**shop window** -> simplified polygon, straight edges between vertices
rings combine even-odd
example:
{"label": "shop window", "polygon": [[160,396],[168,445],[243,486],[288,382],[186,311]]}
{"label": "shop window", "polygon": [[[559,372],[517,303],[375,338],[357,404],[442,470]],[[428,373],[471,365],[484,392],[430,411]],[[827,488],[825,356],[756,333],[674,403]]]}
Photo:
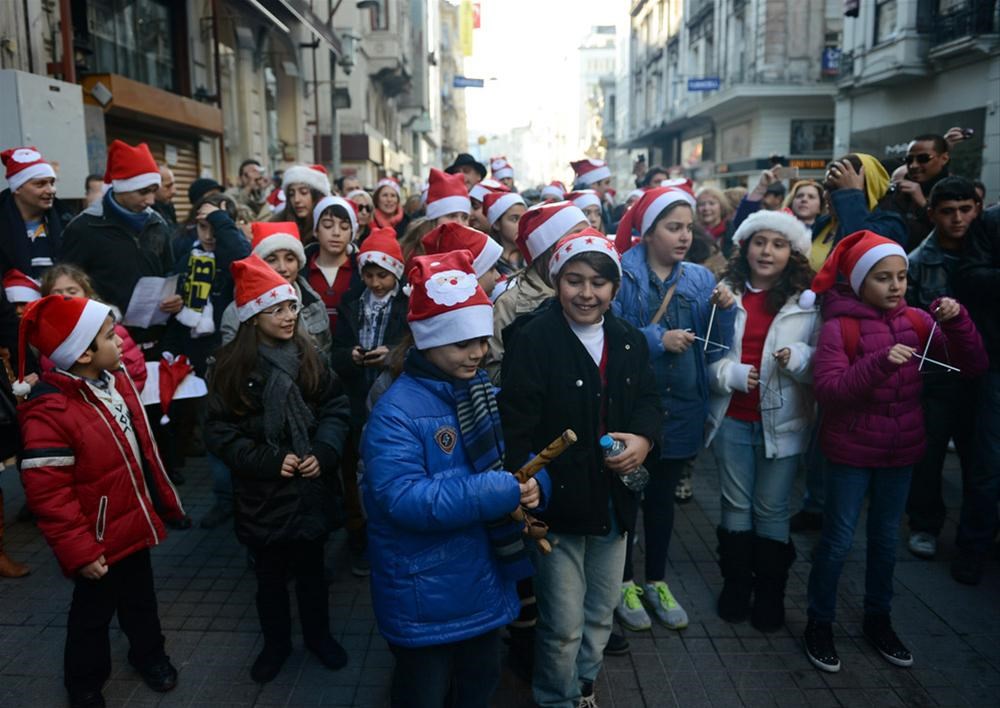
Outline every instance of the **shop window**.
{"label": "shop window", "polygon": [[875,10],[875,29],[874,44],[877,45],[889,41],[894,38],[897,32],[897,23],[898,5],[897,0],[877,0]]}
{"label": "shop window", "polygon": [[175,7],[165,0],[87,0],[87,30],[82,34],[89,35],[91,52],[90,70],[94,73],[116,73],[164,90],[177,91],[177,62],[175,39]]}
{"label": "shop window", "polygon": [[834,120],[791,120],[790,150],[792,155],[832,155],[834,139]]}

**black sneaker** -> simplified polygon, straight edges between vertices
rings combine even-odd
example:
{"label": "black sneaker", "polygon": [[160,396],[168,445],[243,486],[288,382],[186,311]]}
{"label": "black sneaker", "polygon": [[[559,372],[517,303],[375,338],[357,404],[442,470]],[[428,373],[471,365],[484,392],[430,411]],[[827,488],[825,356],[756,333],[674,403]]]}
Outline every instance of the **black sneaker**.
{"label": "black sneaker", "polygon": [[878,652],[891,664],[902,667],[910,667],[913,663],[913,658],[911,653],[902,643],[892,628],[889,616],[867,616],[863,624],[863,634]]}
{"label": "black sneaker", "polygon": [[95,691],[80,691],[70,692],[70,708],[105,708],[106,702],[100,690]]}
{"label": "black sneaker", "polygon": [[257,683],[267,683],[273,680],[279,673],[284,663],[290,654],[290,648],[282,648],[271,646],[266,644],[252,666],[250,673],[252,680]]}
{"label": "black sneaker", "polygon": [[317,641],[310,641],[306,642],[306,648],[315,655],[326,668],[333,670],[338,670],[344,667],[348,662],[348,656],[345,650],[336,640],[331,637],[326,637]]}
{"label": "black sneaker", "polygon": [[214,529],[222,524],[232,517],[233,513],[232,504],[221,503],[217,502],[211,508],[202,519],[200,523],[201,528],[206,529]]}
{"label": "black sneaker", "polygon": [[983,577],[984,563],[983,558],[977,554],[965,552],[961,552],[958,556],[954,558],[951,564],[951,574],[954,580],[965,585],[979,585]]}
{"label": "black sneaker", "polygon": [[133,665],[148,687],[155,692],[164,693],[169,691],[176,687],[178,679],[178,672],[165,655],[160,659],[143,666]]}
{"label": "black sneaker", "polygon": [[810,619],[803,636],[805,650],[810,661],[815,667],[823,671],[831,673],[839,672],[842,666],[833,641],[831,624]]}
{"label": "black sneaker", "polygon": [[789,519],[789,529],[793,532],[818,531],[822,529],[822,513],[811,512],[804,510],[800,510]]}
{"label": "black sneaker", "polygon": [[630,654],[630,646],[628,641],[624,635],[612,632],[606,646],[602,653],[607,656],[623,656]]}

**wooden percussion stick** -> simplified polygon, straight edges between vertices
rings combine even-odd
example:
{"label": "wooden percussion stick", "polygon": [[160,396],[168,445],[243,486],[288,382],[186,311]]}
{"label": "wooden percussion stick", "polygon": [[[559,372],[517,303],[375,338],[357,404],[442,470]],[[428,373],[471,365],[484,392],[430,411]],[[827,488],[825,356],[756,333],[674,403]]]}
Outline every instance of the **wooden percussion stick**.
{"label": "wooden percussion stick", "polygon": [[577,437],[573,430],[567,429],[555,440],[518,470],[514,475],[520,483],[524,483],[536,474],[547,464],[563,453],[566,449],[577,441]]}

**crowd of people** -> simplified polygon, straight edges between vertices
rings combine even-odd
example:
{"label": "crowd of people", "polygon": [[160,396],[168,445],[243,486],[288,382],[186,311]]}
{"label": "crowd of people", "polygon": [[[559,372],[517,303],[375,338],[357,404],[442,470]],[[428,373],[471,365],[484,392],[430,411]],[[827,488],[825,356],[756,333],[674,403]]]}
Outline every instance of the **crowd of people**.
{"label": "crowd of people", "polygon": [[[809,579],[805,655],[821,671],[841,669],[834,639],[838,582],[868,497],[863,634],[889,663],[905,668],[915,661],[891,622],[892,582],[900,525],[907,514],[913,555],[934,558],[945,515],[940,476],[951,441],[959,454],[964,495],[952,574],[961,583],[978,584],[997,531],[1000,490],[1000,205],[987,209],[983,185],[948,172],[949,151],[963,131],[916,136],[893,175],[872,155],[852,153],[830,162],[822,181],[794,179],[778,161],[749,189],[700,187],[672,169],[640,166],[634,191],[617,200],[608,164],[594,158],[572,162],[574,181],[518,192],[511,163],[461,154],[445,169],[431,168],[423,191],[409,195],[391,175],[366,188],[350,175],[333,180],[321,165],[292,164],[272,179],[258,160],[244,161],[232,189],[205,177],[189,185],[190,215],[177,222],[174,175],[141,144],[111,143],[105,176],[88,179],[88,198],[78,215],[56,198],[57,173],[34,147],[3,151],[8,189],[0,194],[0,352],[2,457],[20,473],[28,504],[19,518],[36,522],[74,588],[67,624],[65,683],[72,706],[104,706],[102,687],[112,671],[108,628],[115,614],[131,645],[127,659],[153,691],[168,691],[178,683],[158,617],[150,550],[171,530],[193,525],[182,504],[185,456],[207,454],[215,502],[200,526],[232,525],[253,569],[263,646],[249,673],[260,684],[276,679],[293,647],[288,581],[294,577],[303,644],[331,671],[350,660],[331,633],[324,546],[332,529],[346,528],[353,574],[369,577],[377,626],[396,658],[390,697],[394,706],[486,706],[499,681],[504,640],[511,667],[530,683],[538,706],[593,707],[604,654],[628,652],[628,638],[612,631],[615,618],[630,631],[686,628],[690,617],[668,583],[674,504],[692,501],[691,469],[698,454],[714,454],[720,480],[718,616],[769,633],[784,627],[786,580],[797,555],[791,532],[819,531]],[[19,578],[31,571],[4,551],[0,511],[0,578]],[[804,506],[792,514],[793,480],[806,474]],[[642,569],[632,559],[640,509],[645,553]]]}

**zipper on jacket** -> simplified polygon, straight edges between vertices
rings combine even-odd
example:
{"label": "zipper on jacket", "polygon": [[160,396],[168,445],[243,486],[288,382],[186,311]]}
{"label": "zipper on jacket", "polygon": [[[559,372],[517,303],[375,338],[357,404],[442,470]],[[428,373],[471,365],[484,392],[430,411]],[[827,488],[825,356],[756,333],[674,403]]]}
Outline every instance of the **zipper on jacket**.
{"label": "zipper on jacket", "polygon": [[106,524],[106,517],[108,502],[108,496],[100,496],[96,527],[96,538],[99,543],[103,542],[105,534]]}

